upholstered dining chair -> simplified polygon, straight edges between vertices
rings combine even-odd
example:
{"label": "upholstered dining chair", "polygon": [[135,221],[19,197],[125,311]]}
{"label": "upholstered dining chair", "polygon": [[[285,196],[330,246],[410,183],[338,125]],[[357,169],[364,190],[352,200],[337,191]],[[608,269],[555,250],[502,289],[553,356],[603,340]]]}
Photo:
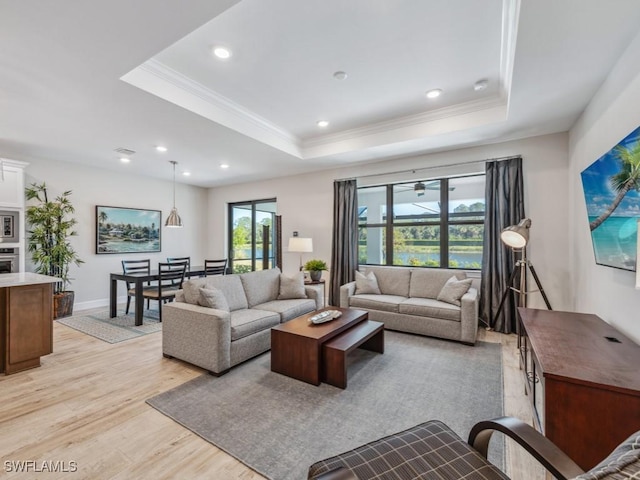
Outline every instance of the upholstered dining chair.
{"label": "upholstered dining chair", "polygon": [[177,291],[181,288],[183,283],[187,266],[186,262],[176,263],[161,263],[158,264],[158,283],[156,287],[152,289],[147,289],[143,291],[143,297],[159,301],[159,321],[162,322],[162,304],[174,299]]}
{"label": "upholstered dining chair", "polygon": [[474,480],[510,480],[505,474],[487,460],[488,445],[493,432],[497,431],[512,439],[536,459],[551,475],[560,480],[616,480],[640,478],[640,430],[624,441],[607,457],[586,473],[552,442],[532,427],[513,417],[501,417],[497,419],[479,422],[472,428],[467,443],[444,423],[434,420],[416,426],[409,429],[374,441],[330,458],[315,463],[309,469],[308,478],[315,480],[368,480],[372,479],[397,480],[412,480],[416,479],[433,480],[457,479]]}
{"label": "upholstered dining chair", "polygon": [[[125,274],[134,273],[150,274],[150,259],[143,259],[141,260],[121,260],[124,275]],[[135,285],[129,282],[126,282],[127,294],[126,314],[129,313],[131,298],[135,296]],[[144,290],[148,290],[157,288],[149,281],[148,284],[144,286]],[[147,309],[149,309],[149,299],[147,299]]]}
{"label": "upholstered dining chair", "polygon": [[204,262],[205,272],[204,276],[217,275],[225,275],[227,267],[227,259],[213,260],[206,260],[205,258]]}

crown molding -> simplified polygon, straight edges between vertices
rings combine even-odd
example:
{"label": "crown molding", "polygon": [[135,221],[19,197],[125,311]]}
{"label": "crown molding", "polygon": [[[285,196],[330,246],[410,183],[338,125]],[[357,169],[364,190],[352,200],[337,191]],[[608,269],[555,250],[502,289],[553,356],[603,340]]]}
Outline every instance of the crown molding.
{"label": "crown molding", "polygon": [[266,144],[300,158],[300,140],[294,135],[248,109],[223,96],[162,63],[154,59],[150,59],[123,76],[121,80],[216,122]]}

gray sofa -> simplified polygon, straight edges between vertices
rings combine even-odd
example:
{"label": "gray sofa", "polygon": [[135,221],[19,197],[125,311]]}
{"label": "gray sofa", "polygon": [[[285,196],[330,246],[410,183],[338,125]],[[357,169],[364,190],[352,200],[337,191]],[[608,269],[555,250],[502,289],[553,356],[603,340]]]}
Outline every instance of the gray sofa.
{"label": "gray sofa", "polygon": [[478,322],[478,289],[472,286],[460,299],[460,306],[437,300],[439,294],[448,280],[453,276],[460,280],[467,278],[465,272],[457,270],[428,268],[384,267],[367,267],[365,273],[374,272],[381,294],[356,294],[356,281],[346,284],[340,287],[340,306],[368,310],[370,320],[380,321],[385,324],[385,329],[395,330],[454,340],[473,345],[476,341]]}
{"label": "gray sofa", "polygon": [[[176,296],[176,301],[163,306],[163,353],[165,357],[179,359],[204,368],[214,375],[226,373],[231,367],[270,349],[270,331],[271,327],[322,307],[323,300],[316,289],[304,287],[305,298],[279,299],[281,274],[279,268],[242,274],[221,275],[189,280],[183,284],[183,288]],[[206,289],[224,297],[222,302],[229,310],[203,306],[202,289]]]}

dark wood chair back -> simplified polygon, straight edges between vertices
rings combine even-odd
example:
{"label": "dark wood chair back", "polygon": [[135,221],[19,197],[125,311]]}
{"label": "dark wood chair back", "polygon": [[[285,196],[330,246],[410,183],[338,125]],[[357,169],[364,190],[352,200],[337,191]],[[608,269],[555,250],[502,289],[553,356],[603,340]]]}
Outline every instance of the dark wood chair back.
{"label": "dark wood chair back", "polygon": [[167,263],[173,264],[180,263],[186,263],[186,270],[187,272],[190,268],[190,257],[188,256],[186,257],[168,257],[167,259]]}
{"label": "dark wood chair back", "polygon": [[204,276],[213,275],[225,275],[227,267],[227,259],[221,259],[219,260],[204,260],[204,269],[205,271]]}
{"label": "dark wood chair back", "polygon": [[144,291],[143,295],[148,298],[158,300],[159,310],[159,321],[162,322],[162,306],[165,302],[174,300],[177,291],[181,288],[184,280],[187,266],[187,262],[171,263],[164,263],[160,262],[158,265],[158,283],[157,288]]}
{"label": "dark wood chair back", "polygon": [[[144,259],[140,260],[121,260],[124,275],[125,274],[133,273],[150,274],[150,259]],[[127,290],[132,289],[134,285],[127,281]]]}

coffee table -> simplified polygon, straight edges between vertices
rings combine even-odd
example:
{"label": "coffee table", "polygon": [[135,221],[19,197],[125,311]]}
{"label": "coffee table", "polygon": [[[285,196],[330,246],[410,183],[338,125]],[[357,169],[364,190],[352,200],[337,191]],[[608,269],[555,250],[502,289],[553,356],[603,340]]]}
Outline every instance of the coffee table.
{"label": "coffee table", "polygon": [[[346,368],[343,357],[354,348],[359,346],[383,353],[383,323],[368,321],[368,312],[350,308],[328,307],[318,311],[331,310],[339,310],[343,313],[341,317],[322,324],[314,325],[309,322],[309,318],[319,312],[311,312],[279,325],[271,329],[271,371],[279,373],[318,386],[323,380],[329,383],[335,384],[332,379],[340,379],[338,387],[346,388]],[[322,347],[330,343],[342,351],[343,361],[326,362]]]}

